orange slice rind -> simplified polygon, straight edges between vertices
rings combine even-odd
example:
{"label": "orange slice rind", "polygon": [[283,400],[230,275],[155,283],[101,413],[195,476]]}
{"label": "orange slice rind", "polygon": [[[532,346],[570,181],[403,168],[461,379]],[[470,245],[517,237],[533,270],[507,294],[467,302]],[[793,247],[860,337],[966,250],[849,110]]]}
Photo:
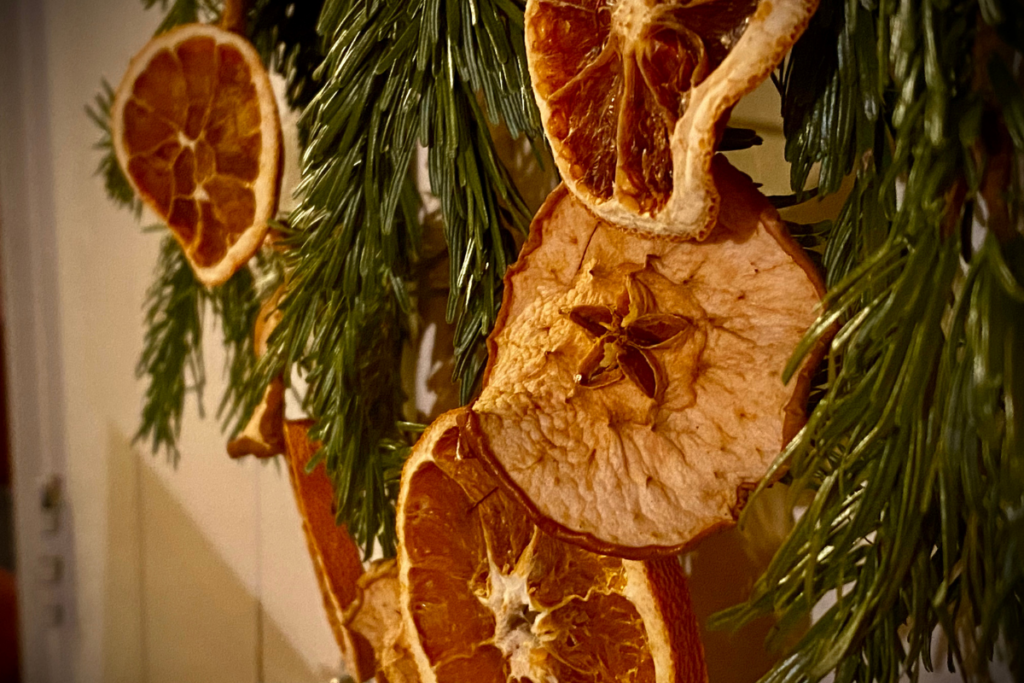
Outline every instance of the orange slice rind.
{"label": "orange slice rind", "polygon": [[812,263],[787,233],[777,213],[747,178],[719,157],[714,166],[715,181],[726,198],[712,237],[703,242],[677,242],[636,236],[598,219],[563,187],[555,190],[536,217],[518,262],[507,272],[501,312],[488,342],[489,356],[482,393],[470,407],[464,437],[544,530],[597,552],[640,558],[680,552],[716,529],[733,525],[750,489],[760,482],[782,447],[803,424],[810,378],[821,354],[813,354],[787,386],[780,376],[795,347],[814,320],[824,287]]}
{"label": "orange slice rind", "polygon": [[598,555],[553,538],[534,526],[477,459],[460,445],[458,421],[461,411],[443,414],[422,436],[404,468],[398,510],[400,596],[403,624],[411,653],[424,683],[505,683],[526,681],[679,682],[705,683],[707,679],[701,646],[682,568],[674,557],[643,563]]}
{"label": "orange slice rind", "polygon": [[817,0],[710,0],[703,2],[636,0],[528,0],[525,18],[527,53],[532,83],[545,130],[565,185],[604,220],[627,229],[679,239],[704,239],[714,224],[720,200],[711,172],[711,162],[731,107],[767,77],[803,31],[817,6]]}
{"label": "orange slice rind", "polygon": [[372,678],[390,683],[418,683],[405,640],[399,608],[399,588],[397,566],[394,560],[375,561],[364,571],[359,549],[344,527],[336,525],[333,505],[334,489],[323,468],[319,466],[307,473],[308,463],[320,445],[307,439],[311,421],[285,421],[284,432],[290,479],[321,594],[327,619],[339,648],[348,674],[361,682]]}
{"label": "orange slice rind", "polygon": [[374,675],[374,653],[368,641],[348,628],[362,591],[358,584],[364,575],[359,549],[344,528],[336,525],[332,503],[334,495],[333,486],[321,466],[308,473],[306,467],[320,444],[309,441],[308,434],[312,421],[286,421],[284,431],[290,481],[301,518],[308,549],[320,589],[326,616],[347,668],[362,680]]}
{"label": "orange slice rind", "polygon": [[280,377],[275,377],[267,387],[259,404],[256,405],[250,418],[241,432],[227,444],[228,456],[234,459],[251,456],[261,459],[271,458],[284,453],[284,443],[281,425],[284,419],[284,385]]}
{"label": "orange slice rind", "polygon": [[269,79],[254,48],[244,38],[214,26],[190,23],[155,37],[133,59],[117,91],[111,111],[113,145],[119,162],[135,192],[171,229],[200,281],[209,286],[223,283],[259,249],[277,208],[281,170],[281,134],[277,107]]}
{"label": "orange slice rind", "polygon": [[[251,455],[263,459],[273,457],[285,452],[285,446],[283,430],[285,411],[284,386],[283,380],[279,375],[271,381],[242,431],[226,446],[230,458],[239,458]],[[261,304],[254,327],[254,354],[258,360],[266,353],[269,337],[283,316],[278,307],[285,290],[283,284]]]}

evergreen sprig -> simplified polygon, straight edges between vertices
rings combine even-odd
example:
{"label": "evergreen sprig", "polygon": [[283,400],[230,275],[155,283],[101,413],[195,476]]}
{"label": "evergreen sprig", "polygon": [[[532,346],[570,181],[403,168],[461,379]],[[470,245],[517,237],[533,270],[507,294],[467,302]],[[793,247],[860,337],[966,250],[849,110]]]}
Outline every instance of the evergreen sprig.
{"label": "evergreen sprig", "polygon": [[494,149],[488,126],[503,122],[514,136],[539,130],[525,66],[521,5],[505,1],[392,0],[370,3],[347,0],[327,0],[318,29],[329,49],[317,75],[322,87],[302,117],[310,132],[304,151],[299,207],[290,218],[288,291],[282,305],[283,316],[251,390],[257,392],[280,370],[298,366],[307,378],[306,408],[318,423],[310,435],[324,444],[318,453],[335,485],[338,517],[369,554],[375,540],[387,555],[395,551],[393,503],[401,464],[410,446],[399,360],[409,337],[418,244],[422,228],[411,166],[418,144],[427,148],[430,189],[439,199],[450,258],[451,286],[448,316],[456,323],[456,370],[464,399],[473,391],[484,360],[483,343],[494,322],[501,294],[501,279],[515,252],[509,229],[526,230],[530,215]]}
{"label": "evergreen sprig", "polygon": [[194,393],[201,415],[202,411],[202,395],[206,380],[202,344],[203,287],[194,277],[192,270],[175,240],[169,236],[163,239],[158,259],[156,276],[146,295],[144,348],[136,367],[136,377],[148,379],[140,425],[134,440],[148,440],[154,453],[162,448],[176,462],[180,454],[177,446],[185,400],[188,393]]}
{"label": "evergreen sprig", "polygon": [[202,21],[209,22],[214,20],[220,16],[222,2],[218,0],[169,0],[142,0],[144,7],[148,10],[159,4],[160,10],[164,13],[164,17],[156,32],[156,36],[180,25]]}
{"label": "evergreen sprig", "polygon": [[[855,186],[834,226],[824,256],[830,286],[824,312],[786,371],[792,374],[802,355],[841,324],[831,345],[830,382],[819,406],[775,466],[788,466],[794,491],[813,490],[813,501],[754,588],[749,601],[717,616],[715,625],[743,622],[769,612],[778,616],[777,644],[829,593],[836,601],[763,681],[815,681],[834,670],[838,681],[894,681],[932,667],[931,632],[940,627],[951,641],[948,662],[968,678],[984,678],[1000,636],[1016,678],[1024,677],[1020,635],[1024,617],[1024,409],[1024,369],[1019,355],[1024,343],[1024,240],[1020,232],[1022,185],[1017,162],[1024,146],[1012,133],[1024,118],[1016,108],[1021,89],[1014,78],[991,78],[1018,45],[992,39],[1020,21],[1021,6],[1011,1],[884,0],[878,3],[824,2],[782,71],[785,128],[795,190],[802,188],[813,163],[820,163],[819,190],[834,191],[848,171],[856,172]],[[987,230],[971,227],[976,216],[987,216]],[[978,76],[989,63],[991,86]]]}
{"label": "evergreen sprig", "polygon": [[[249,387],[255,374],[252,344],[253,327],[261,298],[268,293],[256,286],[251,269],[243,268],[224,285],[206,290],[196,281],[177,243],[168,237],[162,242],[155,280],[147,294],[144,349],[137,366],[137,375],[148,380],[140,426],[136,438],[149,441],[154,451],[165,450],[174,461],[179,455],[177,444],[184,404],[189,392],[195,395],[202,414],[202,393],[206,378],[201,345],[204,316],[212,316],[224,335],[226,387],[217,412],[225,432],[232,436],[241,430],[260,398]],[[288,101],[299,106],[309,101],[315,88],[310,74],[322,59],[316,32],[319,4],[279,0],[257,0],[247,13],[249,36],[267,64],[278,70],[285,79]],[[119,165],[112,145],[110,111],[114,97],[114,89],[104,79],[94,104],[85,109],[102,134],[96,147],[104,153],[96,172],[103,177],[107,195],[116,205],[130,209],[138,218],[143,208]],[[147,10],[158,6],[165,13],[156,33],[162,33],[180,24],[217,21],[223,4],[216,0],[141,0]]]}
{"label": "evergreen sprig", "polygon": [[285,94],[287,104],[294,109],[304,109],[319,89],[319,85],[313,75],[323,60],[324,52],[321,39],[316,29],[318,19],[322,10],[323,0],[253,0],[248,16],[246,33],[266,65],[284,77],[287,84]]}
{"label": "evergreen sprig", "polygon": [[211,313],[220,324],[226,356],[225,371],[227,385],[219,413],[224,412],[225,427],[249,416],[255,404],[249,403],[246,395],[239,393],[254,370],[253,331],[259,307],[252,275],[247,268],[241,269],[223,285],[209,289],[197,280],[179,245],[172,236],[166,236],[161,243],[155,280],[147,292],[146,301],[144,348],[136,367],[136,376],[147,381],[140,427],[134,439],[149,441],[154,452],[163,449],[174,462],[179,458],[178,441],[185,402],[189,393],[194,394],[199,411],[203,414],[203,393],[206,377],[202,343],[204,320]]}
{"label": "evergreen sprig", "polygon": [[[225,388],[217,412],[223,429],[232,439],[242,430],[258,403],[246,390],[246,384],[255,371],[257,360],[254,347],[254,330],[261,304],[267,293],[259,290],[250,267],[242,267],[224,284],[203,291],[211,313],[219,324],[225,356]],[[261,261],[261,257],[257,255],[254,260]]]}

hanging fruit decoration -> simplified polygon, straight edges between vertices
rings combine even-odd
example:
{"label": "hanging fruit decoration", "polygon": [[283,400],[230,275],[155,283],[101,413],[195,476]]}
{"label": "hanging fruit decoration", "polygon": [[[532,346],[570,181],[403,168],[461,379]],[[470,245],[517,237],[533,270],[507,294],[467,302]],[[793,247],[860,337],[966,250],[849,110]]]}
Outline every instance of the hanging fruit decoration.
{"label": "hanging fruit decoration", "polygon": [[802,32],[817,6],[817,0],[712,0],[704,2],[629,0],[528,0],[525,18],[528,65],[544,128],[554,152],[556,164],[567,187],[600,217],[622,228],[675,237],[701,239],[712,229],[721,199],[709,170],[731,106],[769,76]]}
{"label": "hanging fruit decoration", "polygon": [[518,262],[508,272],[502,312],[490,340],[484,390],[468,414],[466,436],[474,449],[544,530],[598,552],[638,558],[680,551],[717,528],[732,524],[749,490],[761,480],[782,446],[802,426],[813,357],[789,386],[782,383],[781,372],[802,335],[812,323],[823,287],[807,257],[786,233],[778,215],[747,178],[719,157],[714,164],[716,186],[726,198],[713,233],[705,242],[679,242],[635,236],[597,218],[564,189],[556,190],[539,212]]}
{"label": "hanging fruit decoration", "polygon": [[336,525],[333,507],[334,489],[322,466],[307,472],[308,464],[320,445],[307,439],[311,421],[286,421],[283,427],[290,478],[309,552],[321,591],[325,611],[348,672],[359,681],[369,680],[387,664],[390,683],[415,683],[414,667],[402,637],[399,607],[397,568],[394,560],[375,562],[364,572],[359,550],[344,527]]}
{"label": "hanging fruit decoration", "polygon": [[[264,391],[263,397],[255,407],[246,424],[238,436],[228,443],[227,450],[230,457],[238,458],[250,455],[259,458],[268,458],[285,453],[283,428],[284,420],[284,385],[282,377],[278,376],[273,378]],[[262,303],[255,322],[253,351],[257,359],[265,355],[270,335],[280,321],[282,314],[278,307],[285,290],[283,285]]]}
{"label": "hanging fruit decoration", "polygon": [[[489,341],[483,392],[470,408],[444,414],[421,436],[403,470],[397,513],[398,558],[364,571],[356,546],[335,520],[333,485],[321,469],[306,472],[318,445],[307,440],[310,423],[284,422],[281,379],[272,383],[242,435],[228,447],[232,456],[287,454],[293,488],[327,614],[350,674],[400,682],[595,680],[705,683],[708,675],[682,568],[671,555],[731,522],[782,447],[802,425],[810,377],[821,354],[811,354],[788,387],[781,371],[817,312],[823,286],[812,265],[751,181],[714,154],[730,108],[774,69],[814,13],[816,0],[715,0],[694,4],[637,0],[529,0],[525,16],[529,68],[541,117],[565,183],[553,192],[536,217],[519,259],[506,275],[503,305]],[[244,39],[219,27],[191,24],[156,37],[133,59],[112,106],[114,148],[132,187],[171,229],[201,282],[223,283],[259,249],[278,206],[281,136],[274,96],[258,55]],[[278,318],[279,291],[261,309],[254,342],[259,356]],[[234,1],[225,10],[225,26],[237,27],[243,15]]]}
{"label": "hanging fruit decoration", "polygon": [[200,281],[210,287],[224,282],[259,249],[277,209],[281,171],[281,135],[278,113],[269,78],[256,51],[242,36],[212,25],[187,24],[155,37],[134,57],[118,89],[111,110],[113,144],[120,164],[133,189],[173,232]]}
{"label": "hanging fruit decoration", "polygon": [[644,563],[598,555],[558,540],[536,527],[460,440],[458,422],[461,412],[449,412],[437,419],[417,443],[404,469],[398,507],[400,601],[405,633],[422,681],[433,683],[504,683],[508,681],[703,682],[707,679],[702,650],[682,568],[673,557]]}
{"label": "hanging fruit decoration", "polygon": [[519,259],[506,275],[503,307],[490,339],[484,388],[465,419],[465,440],[544,531],[594,551],[635,558],[680,552],[715,530],[730,525],[783,446],[802,425],[810,377],[821,355],[813,353],[788,387],[781,379],[783,367],[815,317],[824,287],[813,265],[786,231],[777,213],[748,178],[714,154],[730,108],[774,69],[802,31],[817,5],[813,0],[680,2],[530,0],[526,12],[527,53],[535,96],[567,190],[556,189],[539,213]]}

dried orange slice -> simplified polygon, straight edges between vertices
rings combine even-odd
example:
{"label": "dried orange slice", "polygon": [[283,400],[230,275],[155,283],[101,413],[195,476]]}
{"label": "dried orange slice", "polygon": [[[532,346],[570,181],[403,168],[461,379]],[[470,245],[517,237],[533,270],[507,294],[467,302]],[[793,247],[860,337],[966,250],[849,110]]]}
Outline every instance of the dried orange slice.
{"label": "dried orange slice", "polygon": [[598,219],[562,187],[553,193],[537,215],[519,260],[507,273],[501,312],[488,342],[489,358],[482,394],[470,408],[465,438],[546,531],[598,552],[637,558],[679,552],[715,529],[733,524],[750,488],[758,484],[783,445],[802,426],[809,382],[818,359],[807,359],[799,375],[786,386],[780,376],[797,343],[815,319],[823,285],[808,258],[786,232],[776,212],[746,177],[718,156],[713,167],[716,182],[725,199],[714,232],[705,242],[679,242],[636,236]]}
{"label": "dried orange slice", "polygon": [[320,586],[327,618],[349,670],[366,674],[360,681],[372,674],[374,655],[368,644],[360,642],[347,627],[347,611],[360,595],[357,582],[363,574],[360,551],[345,529],[336,525],[333,507],[334,492],[333,487],[323,468],[319,467],[308,473],[306,469],[310,459],[319,448],[319,444],[308,440],[311,421],[286,421],[284,431],[290,478],[302,521],[308,548]]}
{"label": "dried orange slice", "polygon": [[420,439],[403,472],[398,508],[400,598],[405,631],[422,680],[428,683],[617,682],[707,682],[703,653],[682,570],[674,557],[643,563],[598,555],[555,539],[534,526],[477,459],[459,447],[458,411],[440,416]]}
{"label": "dried orange slice", "polygon": [[817,0],[528,0],[526,12],[527,55],[533,87],[545,129],[563,179],[568,188],[607,221],[642,232],[703,240],[714,223],[719,197],[710,174],[710,163],[731,106],[768,76],[803,31],[817,5]]}
{"label": "dried orange slice", "polygon": [[[250,455],[259,458],[268,458],[284,453],[284,380],[279,376],[273,379],[265,390],[261,401],[254,409],[252,415],[241,433],[226,446],[230,457],[238,458]],[[270,335],[283,316],[278,307],[285,289],[283,284],[261,305],[254,328],[254,355],[260,359],[266,352]]]}
{"label": "dried orange slice", "polygon": [[278,113],[270,82],[255,49],[241,37],[213,26],[191,23],[155,37],[133,58],[115,96],[111,114],[113,143],[119,162],[134,190],[168,225],[182,247],[199,280],[208,286],[225,282],[260,246],[276,211],[279,192],[281,134]]}
{"label": "dried orange slice", "polygon": [[308,432],[312,421],[285,421],[284,431],[290,476],[308,547],[320,587],[328,620],[349,674],[361,682],[371,678],[392,683],[416,683],[414,666],[405,643],[399,609],[397,567],[395,560],[376,561],[364,572],[359,550],[343,526],[336,525],[333,507],[334,489],[322,467],[306,472],[310,459],[320,445],[308,440]]}

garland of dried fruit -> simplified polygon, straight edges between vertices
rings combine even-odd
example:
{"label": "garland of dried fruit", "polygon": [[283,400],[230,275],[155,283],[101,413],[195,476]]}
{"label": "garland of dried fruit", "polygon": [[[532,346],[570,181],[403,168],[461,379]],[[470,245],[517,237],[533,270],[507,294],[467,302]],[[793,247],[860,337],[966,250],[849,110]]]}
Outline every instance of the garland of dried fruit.
{"label": "garland of dried fruit", "polygon": [[[216,18],[219,9],[193,0],[176,0],[157,37],[130,67],[131,97],[106,90],[94,112],[136,190],[173,230],[186,256],[168,239],[149,301],[147,344],[139,369],[150,381],[140,435],[173,452],[188,383],[202,389],[201,320],[206,302],[223,323],[232,379],[220,410],[237,433],[232,454],[281,452],[280,394],[291,370],[305,373],[318,448],[305,468],[322,461],[333,485],[337,513],[363,547],[400,545],[398,580],[363,579],[362,594],[397,592],[404,631],[366,635],[387,618],[360,617],[358,605],[337,618],[339,640],[370,638],[379,661],[351,656],[400,680],[464,675],[459,647],[480,642],[470,660],[516,676],[536,676],[562,666],[595,672],[557,648],[582,636],[558,623],[570,592],[541,605],[533,565],[560,561],[589,586],[616,585],[632,606],[593,605],[608,620],[620,608],[642,620],[647,645],[608,660],[667,681],[666,651],[700,663],[689,618],[667,610],[643,580],[657,564],[630,565],[550,540],[554,535],[597,552],[637,558],[674,553],[734,519],[750,488],[784,476],[796,491],[813,489],[814,500],[747,603],[720,617],[724,623],[775,611],[781,639],[825,594],[838,589],[837,601],[770,674],[770,680],[815,680],[835,669],[838,680],[891,680],[930,664],[930,634],[939,625],[950,638],[949,661],[968,676],[983,676],[1002,636],[1012,670],[1021,678],[1024,468],[1024,374],[1021,369],[1023,287],[1024,9],[1010,0],[894,0],[861,4],[824,1],[778,75],[793,183],[800,200],[812,165],[820,162],[817,195],[832,193],[850,173],[854,186],[836,222],[796,231],[803,246],[821,245],[829,288],[821,318],[807,317],[821,289],[809,261],[747,179],[713,156],[716,144],[751,144],[753,135],[721,128],[731,104],[777,66],[815,9],[807,2],[670,4],[533,2],[525,9],[508,2],[352,2],[227,4],[223,20],[286,78],[289,105],[300,107],[304,168],[298,208],[272,231],[274,244],[216,288],[231,272],[203,275],[211,264],[240,265],[260,241],[276,205],[276,115],[263,91],[257,56],[226,31],[172,25]],[[403,481],[397,529],[392,506],[415,425],[404,420],[399,356],[416,329],[412,309],[433,264],[408,169],[417,141],[425,145],[450,263],[449,319],[455,319],[455,366],[463,403],[473,398],[484,361],[482,342],[492,329],[482,390],[470,409],[444,418],[419,441]],[[430,555],[431,517],[476,519],[462,536],[488,539],[446,559],[463,567],[490,558],[476,595],[505,598],[489,608],[490,636],[468,631],[450,643],[430,626],[461,615],[416,612],[432,595],[418,565]],[[529,216],[487,127],[500,119],[513,135],[546,133],[565,184],[541,209],[502,296],[501,280]],[[819,355],[833,330],[826,383],[803,430],[805,396]],[[112,198],[139,210],[116,160],[101,165]],[[326,595],[345,611],[330,583],[331,563],[317,560]],[[187,72],[210,50],[225,51],[216,68]]]}

